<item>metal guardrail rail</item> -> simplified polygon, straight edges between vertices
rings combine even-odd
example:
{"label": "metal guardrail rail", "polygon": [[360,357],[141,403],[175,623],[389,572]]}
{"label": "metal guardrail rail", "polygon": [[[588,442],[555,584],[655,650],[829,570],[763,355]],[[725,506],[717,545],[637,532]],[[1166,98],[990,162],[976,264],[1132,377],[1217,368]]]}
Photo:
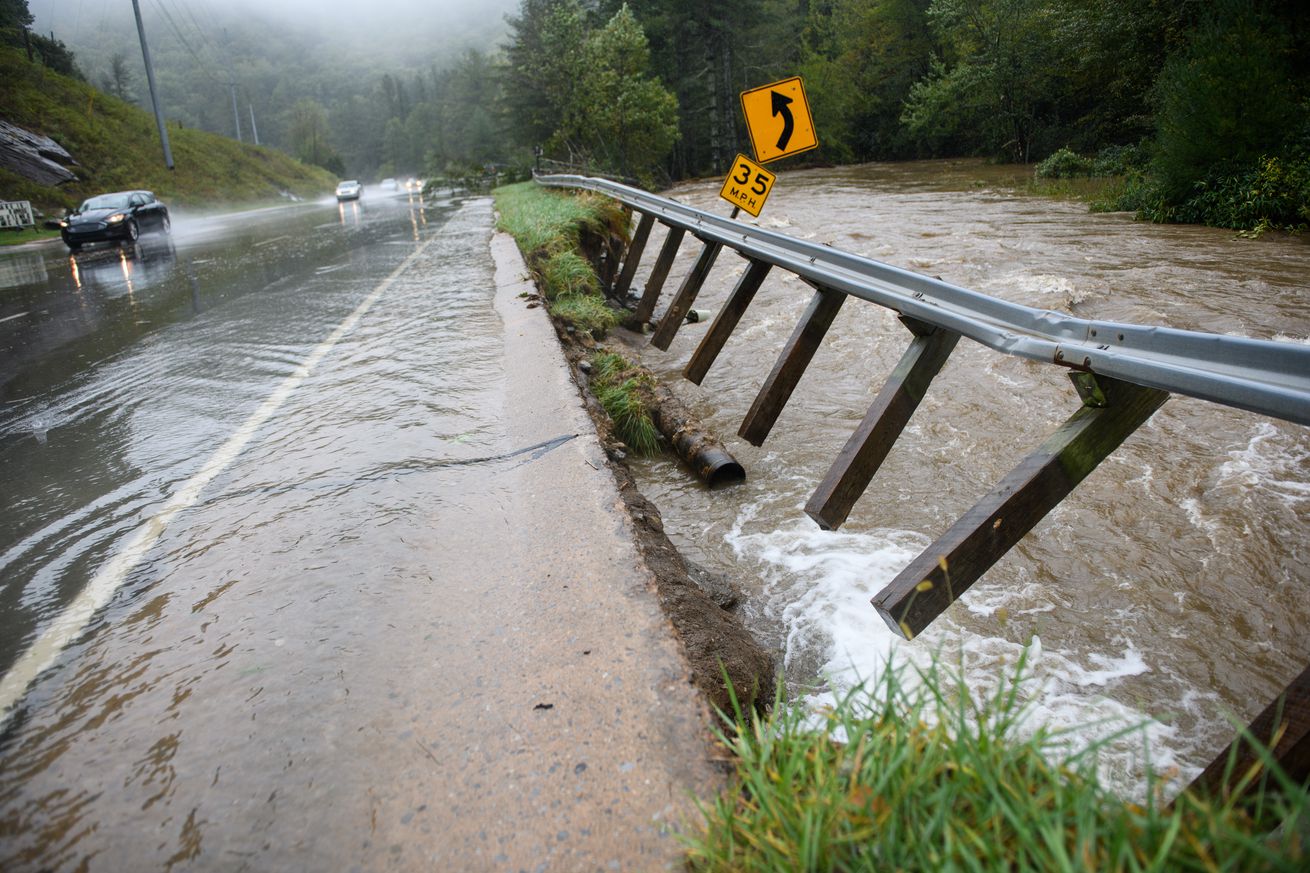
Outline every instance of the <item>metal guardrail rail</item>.
{"label": "metal guardrail rail", "polygon": [[744,256],[785,269],[813,283],[896,310],[900,314],[954,332],[1003,353],[1080,370],[1304,424],[1310,424],[1310,346],[1157,327],[1089,320],[1009,302],[857,255],[755,227],[609,180],[573,175],[537,176],[539,185],[578,188],[605,194],[668,226],[682,229],[704,241],[732,248]]}
{"label": "metal guardrail rail", "polygon": [[[804,509],[823,529],[840,527],[908,423],[930,385],[963,336],[1001,353],[1067,368],[1082,406],[871,600],[892,631],[912,639],[974,583],[1175,393],[1310,425],[1310,346],[1149,326],[1089,320],[1015,304],[853,254],[750,226],[612,181],[573,175],[537,176],[542,185],[584,189],[612,197],[642,214],[621,267],[605,278],[613,295],[625,298],[655,221],[669,228],[634,317],[649,321],[683,238],[690,233],[704,245],[660,320],[651,344],[667,351],[722,248],[733,249],[750,262],[685,368],[684,376],[699,384],[772,268],[795,274],[816,290],[742,424],[738,434],[756,446],[764,441],[846,298],[859,298],[896,311],[912,336],[911,343]],[[1263,741],[1296,784],[1310,778],[1310,670],[1309,666],[1250,726],[1249,735]],[[1234,741],[1195,782],[1211,791],[1258,761],[1248,745]]]}

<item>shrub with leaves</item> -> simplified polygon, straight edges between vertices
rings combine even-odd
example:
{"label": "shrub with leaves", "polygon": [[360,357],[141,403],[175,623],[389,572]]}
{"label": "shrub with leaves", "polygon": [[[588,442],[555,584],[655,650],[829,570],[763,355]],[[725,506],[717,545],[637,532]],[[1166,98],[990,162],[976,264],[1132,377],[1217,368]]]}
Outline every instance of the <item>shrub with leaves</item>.
{"label": "shrub with leaves", "polygon": [[1093,175],[1094,162],[1090,159],[1080,156],[1065,146],[1058,150],[1042,161],[1038,163],[1035,169],[1035,176],[1040,179],[1057,178],[1070,178]]}

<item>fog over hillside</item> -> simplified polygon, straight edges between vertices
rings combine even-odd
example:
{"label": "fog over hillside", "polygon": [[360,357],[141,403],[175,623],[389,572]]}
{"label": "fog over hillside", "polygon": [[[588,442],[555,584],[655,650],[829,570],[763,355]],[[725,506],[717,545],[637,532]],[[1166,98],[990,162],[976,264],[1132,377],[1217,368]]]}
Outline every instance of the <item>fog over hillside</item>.
{"label": "fog over hillside", "polygon": [[[488,0],[473,4],[458,0],[375,0],[366,4],[337,0],[139,0],[148,35],[152,39],[178,34],[201,50],[207,43],[222,44],[225,30],[243,21],[317,37],[326,48],[349,53],[353,57],[369,58],[379,69],[430,63],[433,59],[471,47],[485,52],[494,49],[505,33],[504,15],[517,9],[519,0]],[[129,0],[28,0],[36,31],[53,34],[75,50],[88,50],[107,35],[116,34],[119,24],[132,25],[132,9]]]}
{"label": "fog over hillside", "polygon": [[[518,8],[518,0],[490,0],[475,4],[453,0],[375,0],[369,3],[313,0],[139,0],[164,114],[169,123],[269,145],[337,173],[364,176],[444,171],[451,164],[477,166],[501,155],[489,146],[474,149],[475,142],[499,140],[488,119],[494,99],[494,62],[508,31],[505,15]],[[66,43],[85,78],[103,91],[149,109],[147,81],[131,3],[126,0],[28,0],[36,31]]]}

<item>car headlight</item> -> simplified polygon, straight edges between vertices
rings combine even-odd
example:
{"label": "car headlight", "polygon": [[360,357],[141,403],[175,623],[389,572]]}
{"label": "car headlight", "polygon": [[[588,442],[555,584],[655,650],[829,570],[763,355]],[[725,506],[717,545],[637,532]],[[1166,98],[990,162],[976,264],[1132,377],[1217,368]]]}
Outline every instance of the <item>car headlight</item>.
{"label": "car headlight", "polygon": [[118,213],[110,216],[107,220],[107,224],[116,224],[121,222],[127,218],[126,214]]}
{"label": "car headlight", "polygon": [[57,225],[61,228],[66,228],[69,226],[69,222],[66,220],[60,219],[62,220],[58,220]]}

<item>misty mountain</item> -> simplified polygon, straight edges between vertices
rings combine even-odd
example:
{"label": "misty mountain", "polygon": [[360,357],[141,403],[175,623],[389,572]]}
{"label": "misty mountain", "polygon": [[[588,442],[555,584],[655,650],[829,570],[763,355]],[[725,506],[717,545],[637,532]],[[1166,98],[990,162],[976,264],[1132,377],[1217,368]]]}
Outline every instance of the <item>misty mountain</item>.
{"label": "misty mountain", "polygon": [[[384,75],[403,80],[452,67],[467,51],[494,53],[506,34],[505,13],[517,8],[517,0],[488,0],[477,5],[443,0],[379,0],[366,4],[336,0],[279,0],[275,3],[235,0],[139,0],[164,112],[169,122],[252,141],[252,122],[261,142],[293,151],[293,130],[308,101],[330,115],[345,116],[378,99]],[[54,34],[75,52],[77,64],[89,81],[106,91],[149,108],[146,77],[131,4],[122,0],[29,0],[36,33]],[[331,145],[344,156],[350,171],[367,175],[380,160],[353,142],[336,141]]]}

